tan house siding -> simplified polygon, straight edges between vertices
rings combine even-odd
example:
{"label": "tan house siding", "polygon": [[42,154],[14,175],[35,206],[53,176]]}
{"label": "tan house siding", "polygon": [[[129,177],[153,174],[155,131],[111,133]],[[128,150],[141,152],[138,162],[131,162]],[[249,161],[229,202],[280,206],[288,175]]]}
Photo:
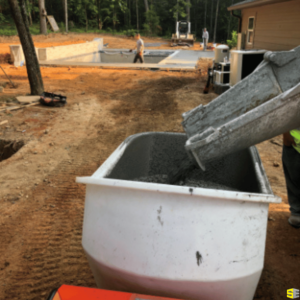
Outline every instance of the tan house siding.
{"label": "tan house siding", "polygon": [[[273,4],[257,7],[245,9],[242,10],[242,32],[246,34],[246,41],[245,45],[246,49],[263,49],[276,51],[283,50],[290,50],[300,45],[300,0],[291,1]],[[249,17],[255,17],[254,38],[253,44],[247,44],[247,35],[248,21]]]}

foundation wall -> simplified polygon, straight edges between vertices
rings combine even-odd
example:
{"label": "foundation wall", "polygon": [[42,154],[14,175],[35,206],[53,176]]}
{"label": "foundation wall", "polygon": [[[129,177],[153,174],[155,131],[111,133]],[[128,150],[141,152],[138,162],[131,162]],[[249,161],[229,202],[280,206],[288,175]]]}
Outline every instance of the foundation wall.
{"label": "foundation wall", "polygon": [[[9,45],[10,49],[11,59],[13,63],[16,67],[19,67],[25,64],[25,58],[22,47],[21,45]],[[38,48],[36,48],[36,53],[38,56]]]}
{"label": "foundation wall", "polygon": [[[45,48],[36,48],[36,51],[39,61],[60,60],[67,58],[90,54],[90,57],[85,57],[86,60],[90,61],[94,58],[98,56],[99,51],[103,49],[103,40],[104,39],[100,38],[93,41],[80,44],[61,46]],[[25,58],[22,47],[21,45],[11,45],[10,48],[11,58],[15,66],[19,67],[25,64]]]}
{"label": "foundation wall", "polygon": [[90,53],[94,53],[98,52],[103,49],[103,40],[104,39],[100,38],[90,42],[80,44],[61,46],[46,48],[39,48],[38,51],[38,56],[40,61],[54,60],[58,60],[71,57],[78,56],[84,54]]}

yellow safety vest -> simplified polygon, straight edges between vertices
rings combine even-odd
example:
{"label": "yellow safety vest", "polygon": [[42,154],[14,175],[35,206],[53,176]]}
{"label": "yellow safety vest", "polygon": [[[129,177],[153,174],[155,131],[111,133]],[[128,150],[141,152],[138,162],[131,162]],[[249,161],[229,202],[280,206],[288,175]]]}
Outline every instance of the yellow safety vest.
{"label": "yellow safety vest", "polygon": [[290,133],[293,137],[295,141],[296,145],[296,146],[293,147],[300,153],[300,129],[294,129],[296,130],[292,130]]}

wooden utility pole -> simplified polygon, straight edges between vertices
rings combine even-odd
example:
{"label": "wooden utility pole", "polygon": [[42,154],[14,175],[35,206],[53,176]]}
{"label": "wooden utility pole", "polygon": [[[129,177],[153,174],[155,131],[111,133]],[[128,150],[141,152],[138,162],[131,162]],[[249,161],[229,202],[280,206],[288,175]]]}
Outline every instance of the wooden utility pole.
{"label": "wooden utility pole", "polygon": [[39,7],[40,23],[40,33],[46,35],[47,35],[47,24],[46,19],[47,13],[45,7],[45,0],[39,0]]}
{"label": "wooden utility pole", "polygon": [[8,0],[12,15],[16,25],[21,44],[23,49],[26,62],[26,67],[32,95],[41,95],[44,91],[43,82],[37,57],[35,49],[31,35],[29,31],[29,27],[28,20],[26,12],[25,0],[20,0],[21,6],[21,11],[17,0]]}
{"label": "wooden utility pole", "polygon": [[216,43],[216,38],[217,22],[218,18],[219,2],[221,0],[217,0],[216,14],[215,19],[214,35],[213,39],[213,43]]}
{"label": "wooden utility pole", "polygon": [[67,0],[65,0],[64,5],[65,3],[64,7],[65,5],[65,30],[67,34],[68,32],[68,4]]}

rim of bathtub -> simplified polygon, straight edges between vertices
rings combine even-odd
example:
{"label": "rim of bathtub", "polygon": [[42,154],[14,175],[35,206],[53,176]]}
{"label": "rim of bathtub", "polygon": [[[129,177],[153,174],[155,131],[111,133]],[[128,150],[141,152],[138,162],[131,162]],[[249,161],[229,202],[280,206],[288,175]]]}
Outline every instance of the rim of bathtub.
{"label": "rim of bathtub", "polygon": [[[142,135],[157,133],[167,133],[165,132],[148,132],[144,133],[141,133],[130,136],[124,141],[119,146],[97,170],[91,177],[77,177],[75,182],[83,184],[103,186],[124,189],[132,189],[136,190],[163,193],[181,195],[188,195],[192,197],[203,197],[214,199],[220,199],[234,201],[239,201],[263,203],[281,203],[282,199],[272,193],[269,182],[265,174],[264,168],[257,151],[255,147],[250,148],[255,165],[255,170],[262,187],[264,193],[253,193],[245,192],[227,191],[214,189],[210,189],[198,187],[180,186],[157,183],[140,182],[136,181],[116,179],[106,178],[118,162],[132,140]],[[169,133],[167,134],[181,135],[185,135],[180,133]]]}

